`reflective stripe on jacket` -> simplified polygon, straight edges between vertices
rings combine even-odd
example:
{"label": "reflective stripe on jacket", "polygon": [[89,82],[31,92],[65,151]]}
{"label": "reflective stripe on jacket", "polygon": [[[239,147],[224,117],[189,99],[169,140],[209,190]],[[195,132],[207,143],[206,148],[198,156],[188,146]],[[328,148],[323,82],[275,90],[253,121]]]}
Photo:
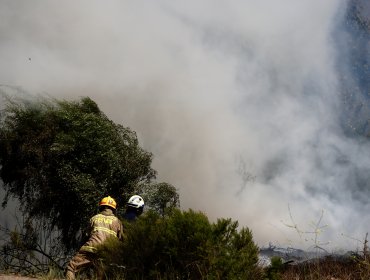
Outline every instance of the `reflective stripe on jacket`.
{"label": "reflective stripe on jacket", "polygon": [[104,242],[107,238],[111,237],[115,237],[121,239],[122,239],[122,235],[123,227],[121,222],[113,213],[112,209],[104,209],[104,210],[90,219],[90,223],[91,231],[89,240],[80,248],[80,251],[96,252],[96,247]]}

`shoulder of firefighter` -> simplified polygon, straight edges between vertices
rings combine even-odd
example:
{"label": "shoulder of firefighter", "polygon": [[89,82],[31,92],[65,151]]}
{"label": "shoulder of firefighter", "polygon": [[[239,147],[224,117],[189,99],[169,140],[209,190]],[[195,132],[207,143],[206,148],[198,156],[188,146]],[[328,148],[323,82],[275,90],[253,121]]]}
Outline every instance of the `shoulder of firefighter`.
{"label": "shoulder of firefighter", "polygon": [[90,223],[91,231],[90,236],[87,242],[82,246],[80,250],[90,252],[96,252],[96,247],[101,244],[109,238],[118,238],[119,240],[123,240],[123,226],[121,221],[114,214],[108,213],[107,215],[104,211],[94,216],[90,219]]}

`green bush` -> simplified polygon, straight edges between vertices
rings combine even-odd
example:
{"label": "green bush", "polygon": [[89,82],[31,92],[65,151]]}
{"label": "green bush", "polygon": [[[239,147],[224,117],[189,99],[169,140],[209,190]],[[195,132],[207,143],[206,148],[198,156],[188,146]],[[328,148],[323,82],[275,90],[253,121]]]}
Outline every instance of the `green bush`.
{"label": "green bush", "polygon": [[266,280],[278,280],[282,279],[281,276],[281,274],[283,271],[284,266],[283,261],[281,258],[282,257],[274,256],[272,257],[271,258],[271,264],[267,267],[266,272]]}
{"label": "green bush", "polygon": [[215,223],[210,223],[206,215],[192,210],[182,211],[175,209],[170,215],[162,217],[153,212],[148,212],[135,223],[126,225],[126,237],[123,243],[112,241],[102,247],[99,253],[104,261],[105,270],[110,279],[117,279],[118,275],[122,279],[252,279],[257,280],[262,278],[262,274],[258,264],[258,249],[252,239],[252,234],[249,229],[244,228],[237,230],[238,224],[230,219],[220,219]]}

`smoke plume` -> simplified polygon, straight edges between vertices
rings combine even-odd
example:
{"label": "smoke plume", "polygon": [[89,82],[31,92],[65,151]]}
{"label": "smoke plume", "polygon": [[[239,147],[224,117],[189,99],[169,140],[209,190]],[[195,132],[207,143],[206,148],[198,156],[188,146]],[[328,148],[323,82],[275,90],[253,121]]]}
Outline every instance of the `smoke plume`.
{"label": "smoke plume", "polygon": [[338,0],[228,1],[167,1],[122,0],[100,1],[25,1],[3,0],[0,5],[0,83],[4,87],[18,87],[31,94],[73,99],[83,96],[90,96],[112,120],[136,130],[142,147],[154,154],[153,168],[158,171],[158,180],[170,183],[179,189],[182,209],[191,208],[205,212],[212,220],[223,217],[229,217],[250,228],[260,247],[272,242],[276,244],[308,247],[318,243],[337,248],[357,246],[352,239],[362,239],[369,230],[370,142],[343,132],[342,79],[339,69],[346,69],[345,59],[338,59],[347,52],[339,48],[334,35],[345,34],[342,28],[347,2]]}

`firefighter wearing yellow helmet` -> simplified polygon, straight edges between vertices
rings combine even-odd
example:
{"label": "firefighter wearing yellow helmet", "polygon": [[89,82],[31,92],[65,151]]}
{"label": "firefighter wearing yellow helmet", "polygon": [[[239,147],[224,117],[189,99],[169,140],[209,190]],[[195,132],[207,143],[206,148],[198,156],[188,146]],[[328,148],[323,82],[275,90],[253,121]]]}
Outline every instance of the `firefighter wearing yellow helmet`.
{"label": "firefighter wearing yellow helmet", "polygon": [[[82,246],[74,257],[70,261],[66,269],[66,279],[69,280],[75,279],[75,275],[80,269],[91,266],[96,266],[97,264],[96,254],[97,246],[102,244],[106,240],[111,237],[122,240],[123,236],[123,227],[121,222],[115,215],[117,205],[115,200],[112,197],[108,196],[102,199],[99,203],[99,213],[90,219],[89,238],[87,242]],[[97,273],[101,272],[98,268]],[[98,278],[102,276],[98,274]]]}

